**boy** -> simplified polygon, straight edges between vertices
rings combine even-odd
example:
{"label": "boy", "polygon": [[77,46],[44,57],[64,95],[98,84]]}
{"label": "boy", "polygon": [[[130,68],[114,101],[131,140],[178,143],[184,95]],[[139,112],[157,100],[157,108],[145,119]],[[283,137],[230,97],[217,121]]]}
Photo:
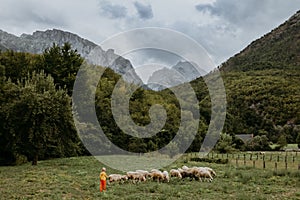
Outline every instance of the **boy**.
{"label": "boy", "polygon": [[107,176],[106,172],[106,168],[104,167],[103,167],[101,172],[100,175],[100,192],[105,191],[106,191],[106,180],[108,176]]}

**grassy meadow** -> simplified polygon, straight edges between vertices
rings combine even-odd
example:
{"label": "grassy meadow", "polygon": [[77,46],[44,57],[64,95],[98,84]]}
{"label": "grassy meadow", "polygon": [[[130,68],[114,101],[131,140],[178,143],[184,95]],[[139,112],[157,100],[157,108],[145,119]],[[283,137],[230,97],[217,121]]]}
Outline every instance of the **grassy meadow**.
{"label": "grassy meadow", "polygon": [[[300,199],[300,170],[279,170],[254,168],[242,165],[237,168],[232,164],[222,164],[191,162],[185,162],[182,158],[163,169],[167,170],[184,166],[208,166],[213,168],[218,174],[211,183],[185,179],[181,180],[172,177],[170,183],[160,183],[149,181],[143,183],[135,184],[129,183],[108,185],[107,193],[99,193],[99,174],[101,169],[104,165],[93,157],[77,157],[75,158],[68,158],[40,161],[37,166],[31,166],[30,163],[19,166],[12,166],[0,167],[0,199],[142,199],[220,199]],[[122,173],[107,167],[107,173]]]}

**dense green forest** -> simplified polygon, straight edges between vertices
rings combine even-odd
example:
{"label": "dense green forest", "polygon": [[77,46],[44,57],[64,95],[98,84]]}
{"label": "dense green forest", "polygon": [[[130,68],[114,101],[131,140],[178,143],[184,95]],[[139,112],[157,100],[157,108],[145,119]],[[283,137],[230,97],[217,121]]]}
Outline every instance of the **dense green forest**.
{"label": "dense green forest", "polygon": [[[89,155],[89,151],[84,146],[77,133],[74,123],[72,109],[72,96],[74,82],[79,69],[86,61],[67,43],[61,47],[54,44],[39,55],[17,52],[8,50],[0,51],[0,165],[17,164],[28,161],[37,164],[38,159],[43,159],[84,155]],[[251,44],[245,49],[219,67],[225,85],[227,102],[226,121],[219,142],[215,147],[215,151],[224,152],[239,150],[270,150],[270,144],[277,144],[277,150],[289,143],[300,143],[300,57],[299,40],[300,27],[299,12],[289,20],[278,28]],[[142,153],[157,150],[166,145],[179,133],[179,138],[183,141],[196,136],[187,152],[199,151],[211,120],[211,103],[207,87],[203,78],[198,78],[190,83],[199,101],[200,115],[199,125],[197,120],[196,105],[184,109],[180,108],[180,101],[170,89],[159,91],[148,90],[123,81],[117,92],[129,95],[125,88],[133,88],[134,92],[130,97],[129,112],[133,121],[140,126],[146,126],[151,122],[149,110],[153,105],[159,104],[165,109],[167,116],[165,125],[155,136],[147,138],[141,138],[126,134],[121,130],[114,119],[112,111],[112,94],[116,84],[123,78],[110,69],[99,67],[105,71],[96,87],[95,106],[97,117],[103,131],[109,140],[119,147],[125,150]],[[191,129],[198,126],[196,135],[189,135],[187,130],[180,130],[181,116],[185,116],[187,127]],[[173,142],[169,149],[165,149],[169,155],[174,155],[184,150],[180,143]],[[83,139],[101,145],[101,139],[93,136],[93,134],[87,134]],[[253,139],[245,143],[237,138],[238,134],[253,134]],[[86,122],[82,127],[86,133],[93,133],[95,129],[94,124]],[[175,90],[184,89],[184,85],[178,85]],[[88,77],[97,76],[87,70]],[[88,114],[90,109],[82,111]],[[83,84],[89,85],[88,79]],[[88,88],[87,93],[94,88]],[[97,148],[94,152],[101,151]]]}

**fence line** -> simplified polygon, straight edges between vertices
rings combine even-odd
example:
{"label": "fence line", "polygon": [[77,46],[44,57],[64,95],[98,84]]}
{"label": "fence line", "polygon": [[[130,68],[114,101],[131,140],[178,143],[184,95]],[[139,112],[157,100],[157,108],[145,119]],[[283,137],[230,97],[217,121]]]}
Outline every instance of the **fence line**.
{"label": "fence line", "polygon": [[[296,152],[250,152],[230,153],[222,154],[214,152],[210,152],[206,157],[212,159],[221,159],[223,160],[228,159],[230,163],[235,162],[236,167],[239,167],[241,161],[243,166],[248,166],[252,164],[252,167],[256,168],[256,167],[264,169],[269,168],[273,168],[276,172],[278,169],[282,169],[286,170],[291,169],[300,170],[300,157],[298,157],[298,153]],[[194,157],[194,158],[198,157],[198,153],[188,153],[183,156],[185,161],[189,161],[190,159]]]}

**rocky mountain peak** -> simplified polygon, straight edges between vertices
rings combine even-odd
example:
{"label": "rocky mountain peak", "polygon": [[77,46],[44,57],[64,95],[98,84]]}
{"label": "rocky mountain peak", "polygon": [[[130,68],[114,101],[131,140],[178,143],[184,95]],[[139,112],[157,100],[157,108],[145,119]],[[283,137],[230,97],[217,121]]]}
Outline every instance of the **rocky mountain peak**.
{"label": "rocky mountain peak", "polygon": [[178,63],[170,68],[163,68],[154,72],[149,78],[148,83],[148,87],[154,90],[161,90],[166,88],[171,87],[187,82],[189,82],[201,76],[200,71],[195,67],[196,65],[195,63],[186,61],[179,61]]}
{"label": "rocky mountain peak", "polygon": [[36,54],[40,54],[46,49],[52,46],[54,43],[60,46],[64,45],[64,43],[70,43],[73,49],[76,49],[79,54],[84,58],[88,58],[91,52],[95,49],[97,49],[97,60],[96,64],[113,69],[117,73],[123,76],[126,72],[130,71],[130,77],[126,79],[138,84],[142,84],[141,80],[135,72],[133,67],[130,61],[114,53],[114,50],[112,49],[105,51],[99,46],[92,42],[77,35],[73,33],[68,32],[56,29],[41,31],[36,31],[32,34],[23,34],[19,37],[0,30],[0,49],[8,49],[19,52],[27,52]]}

